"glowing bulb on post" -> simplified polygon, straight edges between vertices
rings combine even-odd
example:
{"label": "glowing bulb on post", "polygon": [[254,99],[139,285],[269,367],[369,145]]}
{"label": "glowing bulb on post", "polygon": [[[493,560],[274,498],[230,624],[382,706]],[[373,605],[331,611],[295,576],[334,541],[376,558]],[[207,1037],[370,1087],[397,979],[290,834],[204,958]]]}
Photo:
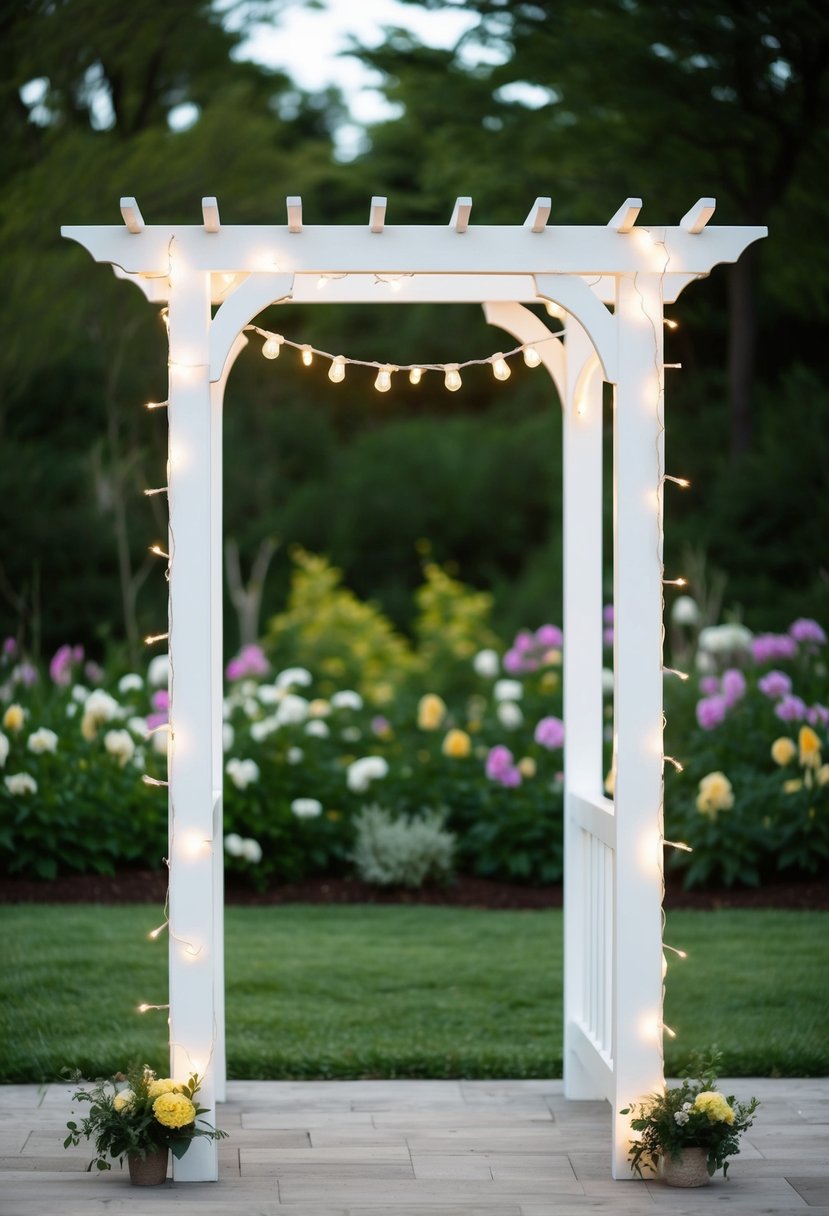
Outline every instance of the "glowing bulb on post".
{"label": "glowing bulb on post", "polygon": [[264,343],[262,349],[262,353],[264,357],[272,360],[279,356],[283,339],[277,335],[271,335]]}
{"label": "glowing bulb on post", "polygon": [[345,358],[342,356],[336,356],[332,362],[328,374],[329,379],[335,383],[339,383],[343,381],[345,376]]}
{"label": "glowing bulb on post", "polygon": [[504,357],[502,352],[499,352],[492,357],[493,374],[496,379],[500,381],[505,381],[510,377],[511,371]]}
{"label": "glowing bulb on post", "polygon": [[311,366],[313,359],[313,353],[311,348],[308,344],[301,346],[301,357],[303,365],[307,367]]}
{"label": "glowing bulb on post", "polygon": [[392,369],[391,365],[384,365],[378,372],[374,386],[378,392],[386,392],[390,390]]}
{"label": "glowing bulb on post", "polygon": [[454,392],[461,388],[462,382],[458,364],[448,364],[445,369],[445,386],[447,390]]}
{"label": "glowing bulb on post", "polygon": [[563,316],[563,309],[559,305],[552,301],[546,301],[545,304],[546,310],[549,316],[559,319]]}
{"label": "glowing bulb on post", "polygon": [[523,351],[524,361],[527,367],[532,368],[536,367],[541,363],[541,358],[538,352],[534,346],[526,346]]}
{"label": "glowing bulb on post", "polygon": [[409,380],[412,385],[418,385],[422,379],[423,371],[420,367],[412,367],[409,372]]}

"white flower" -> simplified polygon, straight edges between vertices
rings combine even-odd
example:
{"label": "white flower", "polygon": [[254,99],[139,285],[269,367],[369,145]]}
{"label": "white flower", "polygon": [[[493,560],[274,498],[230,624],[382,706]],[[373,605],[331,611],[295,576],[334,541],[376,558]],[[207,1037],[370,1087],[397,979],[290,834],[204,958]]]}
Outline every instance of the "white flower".
{"label": "white flower", "polygon": [[244,843],[241,837],[235,833],[229,833],[224,838],[224,846],[225,850],[230,856],[235,857],[242,856],[243,852]]}
{"label": "white flower", "polygon": [[163,729],[154,731],[151,736],[153,749],[157,754],[166,756],[168,752],[169,736],[169,732]]}
{"label": "white flower", "polygon": [[674,1113],[674,1120],[679,1126],[683,1126],[689,1122],[690,1115],[684,1108]]}
{"label": "white flower", "polygon": [[228,722],[223,723],[222,732],[223,750],[228,751],[232,749],[234,741],[235,733],[233,728]]}
{"label": "white flower", "polygon": [[608,695],[614,693],[614,672],[608,668],[603,668],[601,674],[602,688],[603,694]]}
{"label": "white flower", "polygon": [[260,708],[258,701],[251,697],[245,697],[242,702],[242,707],[245,714],[248,718],[252,720],[257,718],[259,714]]}
{"label": "white flower", "polygon": [[699,648],[713,655],[749,650],[753,634],[744,626],[736,622],[706,627],[700,632],[698,640]]}
{"label": "white flower", "polygon": [[145,767],[145,754],[143,748],[137,747],[132,762],[133,767],[141,771],[143,771]]}
{"label": "white flower", "polygon": [[[129,730],[111,730],[106,733],[103,741],[106,752],[118,760],[119,765],[123,767],[132,759],[135,753],[135,744]],[[159,732],[164,742],[166,751],[166,732]]]}
{"label": "white flower", "polygon": [[55,732],[45,727],[41,727],[30,735],[27,744],[29,750],[36,754],[42,754],[46,752],[54,753],[57,749],[58,737]]}
{"label": "white flower", "polygon": [[322,803],[316,799],[312,798],[298,798],[291,801],[290,808],[293,814],[298,818],[315,818],[320,816],[323,810]]}
{"label": "white flower", "polygon": [[4,782],[9,792],[15,796],[24,795],[29,793],[33,794],[37,792],[37,784],[34,778],[28,773],[22,772],[16,774],[10,775],[4,778]]}
{"label": "white flower", "polygon": [[66,717],[73,718],[77,713],[78,707],[77,703],[70,701],[66,707]]}
{"label": "white flower", "polygon": [[103,689],[94,689],[87,697],[84,703],[84,718],[93,719],[96,724],[104,723],[120,716],[120,707],[117,701]]}
{"label": "white flower", "polygon": [[295,746],[289,748],[286,754],[286,760],[288,764],[295,765],[301,763],[304,757],[304,751],[300,748]]}
{"label": "white flower", "polygon": [[148,668],[147,679],[150,686],[155,687],[167,686],[169,681],[169,655],[165,653],[154,657],[149,664]]}
{"label": "white flower", "polygon": [[242,790],[246,789],[248,785],[257,781],[260,775],[259,766],[251,759],[241,760],[233,757],[226,763],[226,772],[237,789]]}
{"label": "white flower", "polygon": [[697,602],[689,595],[681,595],[674,600],[671,610],[671,619],[674,624],[693,627],[699,624],[701,613]]}
{"label": "white flower", "polygon": [[127,719],[126,726],[135,735],[142,739],[147,738],[147,726],[145,718],[138,716],[134,716]]}
{"label": "white flower", "polygon": [[716,661],[712,655],[703,649],[698,649],[695,658],[695,664],[697,672],[701,675],[709,675],[717,672],[717,665]]}
{"label": "white flower", "polygon": [[278,725],[289,725],[302,723],[307,719],[309,703],[305,698],[288,692],[282,700],[277,708],[275,717]]}
{"label": "white flower", "polygon": [[305,727],[305,733],[310,736],[325,738],[329,737],[330,731],[326,723],[320,719],[313,719],[308,721]]}
{"label": "white flower", "polygon": [[353,726],[342,729],[341,737],[345,742],[352,743],[359,741],[362,736],[362,733],[359,728]]}
{"label": "white flower", "polygon": [[250,728],[251,738],[255,741],[261,743],[268,737],[278,729],[279,724],[276,717],[272,716],[253,723]]}
{"label": "white flower", "polygon": [[331,703],[323,698],[316,698],[309,703],[309,717],[316,718],[323,718],[329,716],[332,710]]}
{"label": "white flower", "polygon": [[300,667],[293,667],[284,670],[277,675],[275,682],[277,688],[288,688],[294,686],[306,687],[312,683],[313,679],[311,673],[304,668]]}
{"label": "white flower", "polygon": [[263,705],[272,705],[276,704],[282,700],[284,696],[284,690],[277,687],[272,684],[263,684],[259,686],[257,696]]}
{"label": "white flower", "polygon": [[248,838],[242,840],[241,855],[244,860],[257,865],[262,859],[263,852],[260,844],[254,839]]}
{"label": "white flower", "polygon": [[346,769],[346,777],[348,788],[353,792],[360,793],[365,792],[372,781],[383,778],[388,774],[389,768],[387,761],[383,757],[375,756],[366,756],[355,761]]}
{"label": "white flower", "polygon": [[510,730],[515,729],[521,726],[523,722],[523,715],[519,706],[511,701],[502,701],[497,708],[497,716],[501,725],[506,729]]}
{"label": "white flower", "polygon": [[79,684],[73,686],[70,694],[73,701],[77,703],[84,703],[89,696],[90,690],[84,686]]}
{"label": "white flower", "polygon": [[333,709],[348,709],[358,711],[362,709],[363,705],[363,699],[356,691],[350,690],[341,690],[334,693],[331,698],[331,705]]}
{"label": "white flower", "polygon": [[493,695],[495,700],[500,702],[507,701],[516,701],[520,700],[523,694],[523,686],[519,681],[512,679],[501,679],[495,682],[493,690]]}
{"label": "white flower", "polygon": [[144,683],[142,677],[136,673],[129,673],[122,676],[118,683],[118,689],[121,694],[126,694],[133,691],[139,691],[143,689]]}
{"label": "white flower", "polygon": [[10,745],[8,738],[4,734],[0,733],[0,767],[4,767],[9,753]]}
{"label": "white flower", "polygon": [[483,678],[493,678],[498,675],[500,667],[500,663],[498,655],[496,651],[492,649],[483,649],[475,655],[473,662],[473,668],[477,675]]}

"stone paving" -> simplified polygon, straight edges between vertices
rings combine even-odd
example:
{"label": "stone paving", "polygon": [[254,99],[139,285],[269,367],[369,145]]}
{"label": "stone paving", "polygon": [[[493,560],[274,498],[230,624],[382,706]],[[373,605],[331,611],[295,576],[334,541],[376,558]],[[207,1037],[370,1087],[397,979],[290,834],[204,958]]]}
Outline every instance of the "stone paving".
{"label": "stone paving", "polygon": [[742,1099],[756,1095],[763,1103],[725,1182],[720,1175],[707,1187],[696,1190],[671,1189],[658,1182],[611,1181],[609,1169],[610,1109],[604,1102],[575,1103],[564,1100],[561,1081],[474,1081],[231,1082],[217,1121],[231,1136],[220,1144],[220,1183],[130,1188],[125,1170],[91,1174],[86,1171],[92,1155],[87,1145],[64,1151],[62,1144],[70,1111],[69,1090],[62,1085],[0,1087],[0,1213],[4,1216],[92,1216],[103,1213],[161,1216],[187,1212],[204,1216],[491,1216],[565,1216],[591,1212],[692,1216],[729,1209],[737,1214],[829,1216],[829,1079],[748,1080],[722,1081],[719,1088]]}

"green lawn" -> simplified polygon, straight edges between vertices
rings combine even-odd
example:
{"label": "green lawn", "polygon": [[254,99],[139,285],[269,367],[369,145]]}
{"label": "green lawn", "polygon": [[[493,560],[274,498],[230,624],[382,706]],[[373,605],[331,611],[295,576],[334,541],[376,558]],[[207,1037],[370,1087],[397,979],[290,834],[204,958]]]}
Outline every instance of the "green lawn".
{"label": "green lawn", "polygon": [[[284,907],[227,909],[227,1009],[229,1074],[247,1078],[379,1076],[561,1076],[561,913],[402,907]],[[136,1004],[166,1001],[166,942],[149,943],[145,935],[159,920],[155,908],[23,905],[0,908],[3,968],[0,980],[0,1081],[50,1081],[67,1065],[95,1076],[140,1060],[166,1071],[166,1013],[136,1014]],[[824,912],[724,911],[669,913],[665,940],[688,951],[689,959],[669,964],[665,1019],[679,1035],[666,1049],[666,1071],[674,1074],[694,1048],[721,1047],[723,1075],[820,1075],[829,1072],[829,918]]]}

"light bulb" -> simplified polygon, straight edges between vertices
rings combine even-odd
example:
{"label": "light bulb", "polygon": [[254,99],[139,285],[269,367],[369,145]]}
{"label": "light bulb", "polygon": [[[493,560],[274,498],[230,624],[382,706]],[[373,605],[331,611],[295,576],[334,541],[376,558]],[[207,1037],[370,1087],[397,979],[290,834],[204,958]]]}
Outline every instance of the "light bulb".
{"label": "light bulb", "polygon": [[377,391],[382,392],[386,392],[390,390],[392,369],[391,365],[384,365],[378,372],[374,386]]}
{"label": "light bulb", "polygon": [[502,352],[499,352],[492,357],[493,373],[496,379],[500,381],[505,381],[510,377],[511,371],[504,357]]}
{"label": "light bulb", "polygon": [[321,275],[317,281],[317,289],[321,290],[325,288],[329,280],[327,275]]}
{"label": "light bulb", "polygon": [[545,304],[546,310],[549,316],[556,318],[561,318],[563,315],[563,310],[559,305],[552,301],[546,301]]}
{"label": "light bulb", "polygon": [[538,352],[534,346],[526,346],[523,351],[524,361],[527,367],[533,368],[539,365],[541,358]]}
{"label": "light bulb", "polygon": [[263,356],[269,359],[274,359],[279,356],[283,339],[277,335],[273,335],[267,338],[263,345],[262,352]]}
{"label": "light bulb", "polygon": [[311,365],[313,361],[313,354],[312,349],[308,344],[301,346],[301,355],[302,363],[307,367]]}
{"label": "light bulb", "polygon": [[409,380],[412,385],[418,385],[422,379],[423,369],[414,366],[409,373]]}
{"label": "light bulb", "polygon": [[232,273],[223,273],[221,277],[222,281],[225,285],[230,285],[234,280],[236,276]]}
{"label": "light bulb", "polygon": [[450,391],[454,392],[461,388],[462,383],[458,364],[450,364],[445,366],[445,387]]}
{"label": "light bulb", "polygon": [[339,383],[344,380],[345,372],[345,358],[342,356],[336,356],[332,362],[328,374],[329,379],[335,383]]}
{"label": "light bulb", "polygon": [[679,324],[677,321],[671,319],[665,318],[664,321],[665,326],[670,329],[673,330],[677,329]]}

